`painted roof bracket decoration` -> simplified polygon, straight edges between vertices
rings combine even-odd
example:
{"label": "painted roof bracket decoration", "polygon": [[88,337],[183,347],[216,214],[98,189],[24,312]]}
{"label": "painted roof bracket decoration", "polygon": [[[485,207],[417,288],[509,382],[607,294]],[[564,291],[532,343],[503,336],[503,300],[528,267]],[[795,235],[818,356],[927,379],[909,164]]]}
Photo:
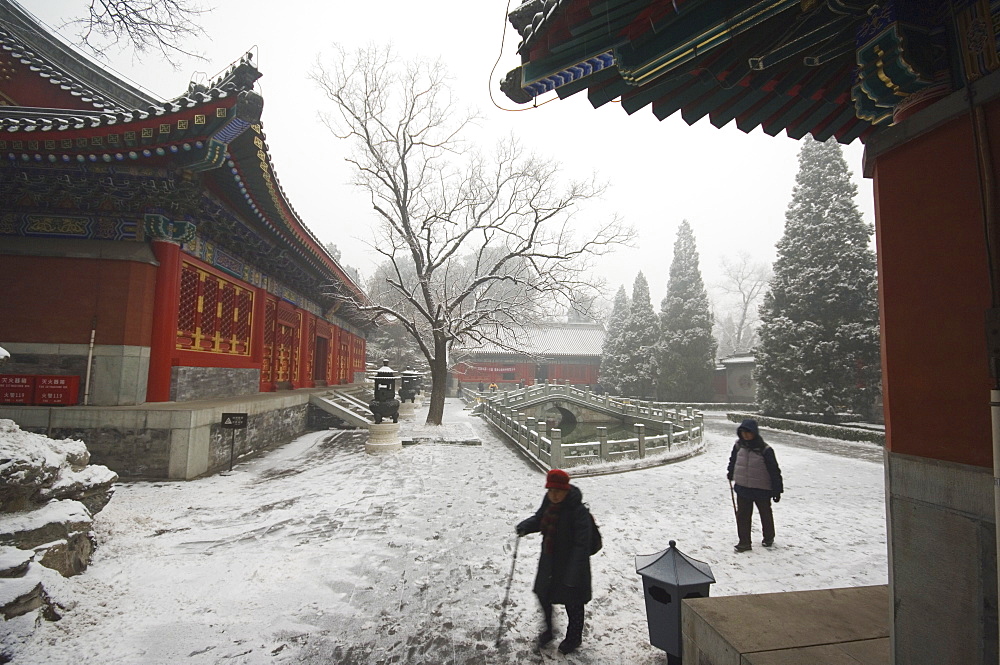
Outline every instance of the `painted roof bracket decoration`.
{"label": "painted roof bracket decoration", "polygon": [[205,171],[221,167],[225,163],[229,144],[255,124],[260,122],[263,105],[263,98],[254,91],[244,91],[239,94],[237,103],[233,108],[233,114],[227,123],[206,140],[206,149],[195,155],[184,168],[193,172]]}
{"label": "painted roof bracket decoration", "polygon": [[144,216],[144,228],[146,237],[178,243],[188,242],[195,238],[196,226],[193,222],[186,220],[173,220],[162,214],[156,213],[149,213]]}
{"label": "painted roof bracket decoration", "polygon": [[[951,91],[951,86],[946,64],[935,58],[935,51],[943,54],[944,47],[935,48],[932,28],[941,19],[932,12],[919,12],[910,7],[902,7],[896,0],[891,0],[872,12],[857,32],[856,62],[858,66],[856,83],[852,86],[851,97],[855,104],[858,116],[875,124],[886,123],[893,119],[898,108],[910,97],[933,87],[937,98]],[[930,26],[918,25],[920,20],[929,22]]]}
{"label": "painted roof bracket decoration", "polygon": [[[832,137],[843,143],[866,137],[955,88],[946,50],[950,3],[927,0],[676,0],[605,0],[599,4],[586,0],[531,0],[509,13],[509,20],[523,38],[518,50],[521,65],[510,72],[499,86],[511,100],[522,105],[551,90],[563,98],[584,90],[595,108],[617,99],[628,114],[649,106],[659,120],[679,112],[690,125],[707,115],[717,128],[733,122],[745,133],[759,127],[772,136],[782,130],[795,139],[810,133],[819,141]],[[973,77],[1000,68],[994,27],[1000,17],[1000,3],[989,0],[961,0],[958,36],[969,55],[965,70]],[[600,68],[586,68],[597,55],[602,57]]]}

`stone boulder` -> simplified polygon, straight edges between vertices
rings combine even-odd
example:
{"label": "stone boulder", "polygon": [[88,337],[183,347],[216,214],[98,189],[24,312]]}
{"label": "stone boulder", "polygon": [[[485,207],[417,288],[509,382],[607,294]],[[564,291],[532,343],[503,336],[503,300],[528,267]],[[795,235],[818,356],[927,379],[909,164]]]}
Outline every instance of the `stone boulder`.
{"label": "stone boulder", "polygon": [[82,442],[74,440],[53,440],[43,436],[22,431],[13,421],[0,419],[0,611],[6,619],[40,609],[45,618],[59,618],[44,588],[42,570],[51,569],[66,577],[82,573],[89,564],[96,543],[92,530],[92,516],[105,507],[113,495],[117,474],[102,466],[89,464],[89,453]]}
{"label": "stone boulder", "polygon": [[85,504],[94,515],[105,506],[113,494],[117,474],[102,466],[88,466],[90,456],[83,442],[75,440],[54,440],[40,435],[22,431],[12,420],[0,419],[0,513],[28,510],[54,499],[73,499]]}
{"label": "stone boulder", "polygon": [[77,574],[86,569],[94,549],[95,543],[91,530],[93,516],[83,503],[72,500],[56,500],[30,511],[0,514],[0,545],[35,552],[35,560],[67,577]]}

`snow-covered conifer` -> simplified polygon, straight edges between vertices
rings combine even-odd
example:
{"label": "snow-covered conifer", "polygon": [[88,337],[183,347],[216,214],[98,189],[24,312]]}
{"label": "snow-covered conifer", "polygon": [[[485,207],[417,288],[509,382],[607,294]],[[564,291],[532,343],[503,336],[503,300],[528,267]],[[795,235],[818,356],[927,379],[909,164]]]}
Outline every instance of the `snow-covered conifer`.
{"label": "snow-covered conifer", "polygon": [[668,282],[667,293],[661,304],[660,317],[660,338],[658,346],[659,383],[659,395],[662,400],[678,402],[697,402],[710,400],[712,396],[712,380],[715,364],[716,341],[712,333],[713,317],[699,266],[699,257],[692,228],[685,219],[678,228]]}
{"label": "snow-covered conifer", "polygon": [[625,359],[622,367],[621,386],[621,393],[626,396],[650,399],[654,397],[656,382],[656,367],[655,348],[658,337],[657,318],[652,306],[648,283],[643,273],[639,272],[634,282],[630,309],[621,333],[621,352]]}
{"label": "snow-covered conifer", "polygon": [[803,141],[792,199],[787,209],[784,235],[778,243],[772,283],[761,308],[760,342],[756,354],[757,398],[763,412],[775,414],[803,413],[820,414],[830,420],[845,411],[868,415],[880,390],[879,329],[877,303],[876,258],[868,243],[873,230],[863,219],[854,201],[857,193],[839,145],[832,139],[822,143],[809,138]]}
{"label": "snow-covered conifer", "polygon": [[630,308],[630,302],[624,286],[620,286],[614,300],[613,307],[606,326],[606,332],[602,352],[599,376],[599,381],[606,391],[615,394],[621,393],[622,368],[627,359],[622,355],[621,341],[622,333]]}

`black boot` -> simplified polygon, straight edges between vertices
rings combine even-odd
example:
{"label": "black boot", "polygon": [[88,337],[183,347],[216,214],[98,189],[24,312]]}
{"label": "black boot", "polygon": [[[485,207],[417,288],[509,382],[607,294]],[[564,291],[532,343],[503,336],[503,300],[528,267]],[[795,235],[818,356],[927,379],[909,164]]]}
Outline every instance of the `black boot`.
{"label": "black boot", "polygon": [[584,605],[567,605],[566,609],[568,617],[568,625],[566,637],[560,644],[558,648],[561,653],[568,654],[576,650],[582,642],[582,634],[584,623]]}
{"label": "black boot", "polygon": [[545,646],[553,640],[552,621],[552,605],[543,605],[543,610],[545,622],[545,628],[542,633],[540,633],[537,639],[537,643],[540,648]]}

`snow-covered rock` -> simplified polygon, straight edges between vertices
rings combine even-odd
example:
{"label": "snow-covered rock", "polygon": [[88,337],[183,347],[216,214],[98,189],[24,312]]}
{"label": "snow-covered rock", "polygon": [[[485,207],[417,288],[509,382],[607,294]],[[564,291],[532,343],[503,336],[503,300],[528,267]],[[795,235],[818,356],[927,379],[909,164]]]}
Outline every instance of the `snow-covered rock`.
{"label": "snow-covered rock", "polygon": [[81,502],[94,514],[100,511],[112,497],[117,474],[102,466],[88,466],[90,456],[83,442],[75,440],[53,440],[41,435],[23,431],[11,420],[0,419],[0,512],[11,512],[27,510],[55,499],[73,499]]}
{"label": "snow-covered rock", "polygon": [[40,608],[47,619],[57,615],[46,594],[39,571],[49,568],[66,577],[83,572],[89,564],[95,545],[92,524],[93,515],[103,509],[113,495],[117,474],[102,466],[89,464],[89,453],[82,442],[74,440],[53,440],[40,435],[22,431],[13,421],[0,419],[0,612],[6,620]]}

